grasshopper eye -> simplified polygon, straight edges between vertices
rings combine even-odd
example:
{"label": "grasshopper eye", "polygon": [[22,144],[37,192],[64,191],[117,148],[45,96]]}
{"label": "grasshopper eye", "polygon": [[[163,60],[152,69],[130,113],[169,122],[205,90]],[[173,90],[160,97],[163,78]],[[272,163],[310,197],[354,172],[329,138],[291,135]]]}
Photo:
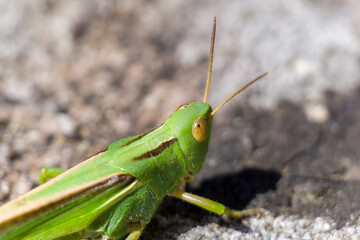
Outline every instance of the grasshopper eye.
{"label": "grasshopper eye", "polygon": [[199,117],[194,123],[192,127],[192,134],[196,141],[199,142],[203,142],[207,137],[207,126],[206,121],[203,117]]}
{"label": "grasshopper eye", "polygon": [[186,108],[188,105],[189,104],[183,104],[179,106],[175,109],[174,113],[175,112],[180,109]]}

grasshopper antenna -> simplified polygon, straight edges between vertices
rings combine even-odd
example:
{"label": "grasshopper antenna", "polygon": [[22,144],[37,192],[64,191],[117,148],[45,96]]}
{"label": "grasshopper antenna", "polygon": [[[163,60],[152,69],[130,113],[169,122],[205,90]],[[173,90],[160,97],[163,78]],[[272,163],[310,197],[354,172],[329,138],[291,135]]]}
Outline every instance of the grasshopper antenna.
{"label": "grasshopper antenna", "polygon": [[215,40],[216,26],[216,16],[214,16],[212,32],[211,39],[210,53],[208,69],[206,85],[205,91],[204,98],[203,102],[207,102],[209,90],[211,78],[212,70],[213,57]]}
{"label": "grasshopper antenna", "polygon": [[211,116],[213,116],[218,110],[222,108],[223,104],[224,105],[234,97],[238,94],[244,90],[252,84],[258,80],[264,77],[268,74],[266,71],[265,73],[259,76],[253,80],[249,82],[242,87],[236,91],[220,104],[216,109],[211,112]]}

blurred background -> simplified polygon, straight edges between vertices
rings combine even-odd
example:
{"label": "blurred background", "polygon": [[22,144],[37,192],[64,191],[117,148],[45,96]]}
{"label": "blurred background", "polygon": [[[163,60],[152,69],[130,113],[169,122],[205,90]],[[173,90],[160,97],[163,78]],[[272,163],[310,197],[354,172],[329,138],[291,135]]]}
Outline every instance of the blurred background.
{"label": "blurred background", "polygon": [[266,239],[273,238],[344,239],[360,237],[360,146],[360,2],[355,0],[284,1],[280,0],[259,1],[182,1],[178,0],[130,1],[8,1],[0,0],[0,202],[11,200],[38,185],[38,174],[44,166],[69,168],[118,139],[141,133],[162,123],[179,104],[202,100],[206,76],[213,16],[218,17],[212,81],[209,102],[214,108],[236,89],[264,72],[269,72],[268,76],[228,103],[215,117],[210,148],[205,165],[187,190],[223,203],[233,208],[263,207],[270,211],[261,219],[252,218],[241,221],[228,221],[179,201],[167,197],[144,234],[144,239]]}

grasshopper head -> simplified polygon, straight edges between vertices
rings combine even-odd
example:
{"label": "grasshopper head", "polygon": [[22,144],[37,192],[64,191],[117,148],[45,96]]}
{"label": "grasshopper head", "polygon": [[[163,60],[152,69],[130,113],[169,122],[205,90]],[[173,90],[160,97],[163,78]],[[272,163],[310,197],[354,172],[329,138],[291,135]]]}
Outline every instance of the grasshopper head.
{"label": "grasshopper head", "polygon": [[185,157],[188,171],[194,174],[199,171],[205,159],[208,148],[211,132],[211,127],[213,118],[211,114],[212,110],[208,103],[200,102],[194,102],[189,105],[185,104],[178,107],[174,114],[168,118],[165,123],[171,130],[178,139],[181,149]]}

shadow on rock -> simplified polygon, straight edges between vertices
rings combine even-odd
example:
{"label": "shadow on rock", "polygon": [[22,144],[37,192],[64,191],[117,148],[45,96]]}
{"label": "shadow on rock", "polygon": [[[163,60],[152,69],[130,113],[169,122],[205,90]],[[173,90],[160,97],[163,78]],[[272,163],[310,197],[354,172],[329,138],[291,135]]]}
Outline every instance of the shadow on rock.
{"label": "shadow on rock", "polygon": [[193,193],[219,202],[230,208],[237,209],[244,209],[254,197],[258,194],[265,193],[272,190],[276,191],[276,185],[282,176],[279,172],[271,170],[269,171],[253,168],[247,168],[240,172],[223,176],[219,176],[203,181],[199,187],[193,188],[189,187],[188,191]]}

